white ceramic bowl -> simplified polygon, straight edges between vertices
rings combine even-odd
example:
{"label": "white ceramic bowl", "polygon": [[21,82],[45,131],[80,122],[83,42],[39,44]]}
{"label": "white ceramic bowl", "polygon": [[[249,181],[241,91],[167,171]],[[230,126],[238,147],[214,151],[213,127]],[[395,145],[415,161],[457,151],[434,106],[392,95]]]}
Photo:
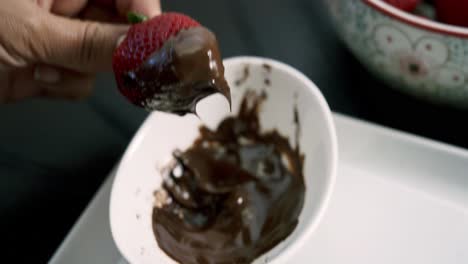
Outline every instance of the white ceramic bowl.
{"label": "white ceramic bowl", "polygon": [[404,12],[380,0],[325,0],[331,11],[332,18],[341,37],[356,57],[372,72],[377,76],[386,81],[389,85],[407,93],[436,102],[449,104],[464,108],[468,107],[468,29],[444,24]]}
{"label": "white ceramic bowl", "polygon": [[[302,135],[299,140],[301,150],[305,155],[305,164],[304,171],[306,187],[305,203],[296,230],[282,243],[253,263],[291,263],[295,251],[299,250],[317,226],[327,205],[334,185],[337,162],[337,143],[334,124],[330,110],[324,98],[317,87],[300,72],[282,63],[268,59],[248,57],[238,57],[225,60],[226,78],[231,86],[233,107],[233,112],[237,113],[240,101],[248,88],[259,92],[263,89],[267,90],[268,98],[261,108],[260,119],[263,130],[278,129],[280,133],[287,136],[294,142],[295,129],[293,117],[293,106],[297,104],[302,131]],[[172,151],[176,148],[186,149],[198,135],[198,128],[201,123],[195,116],[190,115],[183,118],[168,114],[156,112],[151,114],[137,133],[124,155],[117,172],[110,199],[110,222],[112,234],[117,246],[125,258],[132,263],[167,264],[175,262],[159,249],[152,230],[151,217],[153,202],[153,193],[162,183],[157,167],[165,165],[171,158]],[[214,128],[227,114],[227,102],[220,96],[216,95],[201,101],[199,109],[206,125]],[[243,77],[245,66],[249,68],[249,76],[243,84],[237,87],[234,83]],[[271,72],[265,68],[265,63],[271,67]],[[265,79],[269,80],[271,86],[266,86]]]}

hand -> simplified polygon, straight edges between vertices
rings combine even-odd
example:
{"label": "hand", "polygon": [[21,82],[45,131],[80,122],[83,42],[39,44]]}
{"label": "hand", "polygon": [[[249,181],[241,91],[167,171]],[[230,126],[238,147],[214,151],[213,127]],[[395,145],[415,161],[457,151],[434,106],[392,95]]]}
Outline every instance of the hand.
{"label": "hand", "polygon": [[[33,96],[45,96],[58,98],[77,99],[83,98],[91,94],[94,77],[97,72],[111,69],[112,54],[117,44],[118,39],[125,34],[128,28],[125,24],[112,24],[108,22],[124,21],[124,15],[129,11],[135,11],[151,17],[160,13],[160,5],[159,0],[10,0],[2,0],[0,7],[0,102],[9,102]],[[77,17],[89,20],[82,20],[72,17]]]}

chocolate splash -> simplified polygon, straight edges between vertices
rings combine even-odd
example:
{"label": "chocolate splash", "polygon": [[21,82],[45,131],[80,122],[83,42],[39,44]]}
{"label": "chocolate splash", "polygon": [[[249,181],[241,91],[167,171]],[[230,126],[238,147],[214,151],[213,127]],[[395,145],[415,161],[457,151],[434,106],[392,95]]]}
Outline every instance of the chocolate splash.
{"label": "chocolate splash", "polygon": [[181,31],[175,36],[166,41],[162,48],[153,54],[138,68],[125,74],[124,79],[126,87],[130,87],[137,90],[144,95],[145,100],[140,105],[149,110],[156,110],[183,115],[187,113],[195,113],[195,108],[198,101],[210,95],[218,92],[224,95],[231,104],[230,89],[224,77],[224,68],[216,37],[212,32],[205,28],[200,26]]}
{"label": "chocolate splash", "polygon": [[241,86],[242,85],[249,79],[250,75],[250,70],[249,65],[245,65],[243,69],[243,74],[240,78],[235,81],[235,85],[237,86]]}
{"label": "chocolate splash", "polygon": [[205,127],[200,128],[201,135],[188,150],[174,152],[175,161],[164,182],[162,189],[156,192],[155,206],[153,212],[153,230],[160,248],[175,260],[183,264],[239,264],[250,263],[288,237],[297,226],[299,216],[303,206],[305,190],[303,171],[304,158],[297,147],[291,147],[289,141],[275,130],[267,133],[260,133],[260,124],[257,112],[266,94],[259,96],[253,93],[247,93],[243,100],[240,111],[236,117],[229,117],[220,124],[216,131],[212,131]]}

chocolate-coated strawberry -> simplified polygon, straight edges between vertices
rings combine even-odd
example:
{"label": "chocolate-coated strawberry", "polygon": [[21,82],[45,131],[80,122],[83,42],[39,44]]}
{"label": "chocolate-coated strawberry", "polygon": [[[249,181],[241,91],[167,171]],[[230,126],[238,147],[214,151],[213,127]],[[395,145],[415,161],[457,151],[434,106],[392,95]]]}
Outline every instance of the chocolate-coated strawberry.
{"label": "chocolate-coated strawberry", "polygon": [[230,100],[229,88],[224,78],[224,69],[216,39],[213,33],[188,16],[177,13],[164,13],[149,20],[134,14],[130,15],[128,19],[134,22],[141,22],[133,25],[129,30],[126,37],[113,54],[113,68],[117,84],[121,93],[132,103],[150,110],[157,110],[181,114],[189,112],[195,112],[195,105],[201,99],[216,92],[220,92]]}

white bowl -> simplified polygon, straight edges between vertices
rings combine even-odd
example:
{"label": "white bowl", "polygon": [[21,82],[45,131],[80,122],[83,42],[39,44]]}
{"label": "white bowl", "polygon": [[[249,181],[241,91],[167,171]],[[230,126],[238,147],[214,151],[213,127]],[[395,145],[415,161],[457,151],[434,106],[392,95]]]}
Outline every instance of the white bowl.
{"label": "white bowl", "polygon": [[[248,88],[260,92],[263,88],[268,92],[268,98],[262,107],[260,114],[262,130],[277,129],[281,134],[290,137],[291,143],[295,142],[295,127],[293,117],[293,106],[297,104],[302,132],[299,142],[301,150],[305,155],[304,175],[306,186],[306,194],[304,206],[296,230],[284,241],[269,252],[257,259],[254,263],[291,263],[295,252],[300,249],[317,226],[327,205],[334,185],[337,162],[337,143],[334,124],[330,110],[324,98],[317,87],[303,74],[287,65],[268,59],[248,57],[238,57],[225,60],[226,78],[231,87],[232,93],[233,112],[237,113],[240,101]],[[198,131],[201,121],[192,115],[182,117],[156,112],[151,114],[137,133],[124,155],[117,172],[110,199],[110,222],[112,234],[117,246],[125,258],[132,263],[156,263],[163,264],[176,263],[159,248],[153,234],[151,220],[153,205],[153,192],[161,185],[161,177],[156,167],[165,165],[171,159],[174,148],[186,149],[198,135]],[[227,114],[227,102],[219,94],[201,101],[199,109],[207,126],[214,128]],[[242,85],[236,86],[235,81],[243,78],[245,67],[249,68],[249,76]],[[271,67],[271,71],[264,67],[265,63]],[[268,86],[264,83],[267,78],[271,84]]]}

